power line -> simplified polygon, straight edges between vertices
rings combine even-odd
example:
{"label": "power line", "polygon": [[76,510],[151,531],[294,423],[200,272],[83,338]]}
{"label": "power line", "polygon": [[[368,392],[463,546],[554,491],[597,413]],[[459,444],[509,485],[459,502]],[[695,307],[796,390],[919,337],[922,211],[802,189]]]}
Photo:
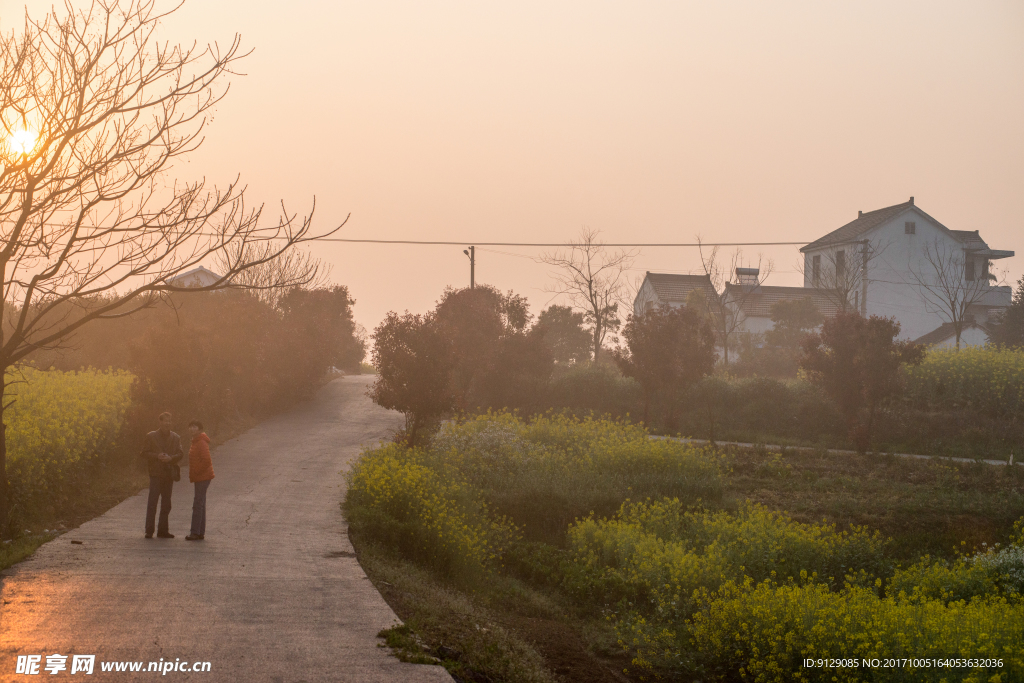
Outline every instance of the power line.
{"label": "power line", "polygon": [[[463,246],[470,244],[478,246],[546,247],[566,247],[581,246],[568,243],[524,243],[502,242],[476,242],[472,240],[460,241],[434,241],[400,240],[357,239],[343,238],[317,238],[309,241],[328,242],[387,244]],[[807,241],[799,242],[769,242],[747,243],[606,243],[593,245],[603,247],[635,247],[639,248],[660,247],[719,247],[742,246],[783,246],[806,245]]]}

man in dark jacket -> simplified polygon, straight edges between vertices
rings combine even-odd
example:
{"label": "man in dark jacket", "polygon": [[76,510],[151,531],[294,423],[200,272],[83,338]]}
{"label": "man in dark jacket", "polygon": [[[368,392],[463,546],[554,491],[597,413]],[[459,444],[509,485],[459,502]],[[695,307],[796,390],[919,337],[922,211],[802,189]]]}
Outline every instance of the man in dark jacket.
{"label": "man in dark jacket", "polygon": [[150,482],[145,531],[145,538],[153,537],[158,498],[160,502],[160,514],[157,538],[175,538],[169,531],[168,519],[171,508],[171,501],[174,465],[181,461],[184,455],[179,436],[171,430],[171,414],[166,412],[159,416],[159,429],[148,434],[141,455],[147,460]]}

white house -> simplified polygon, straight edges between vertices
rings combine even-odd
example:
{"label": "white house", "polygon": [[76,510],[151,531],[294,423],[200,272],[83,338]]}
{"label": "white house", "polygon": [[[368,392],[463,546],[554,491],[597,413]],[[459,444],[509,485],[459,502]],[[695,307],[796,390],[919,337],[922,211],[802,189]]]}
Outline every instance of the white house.
{"label": "white house", "polygon": [[708,275],[668,274],[647,272],[635,299],[633,307],[634,315],[638,315],[662,305],[677,307],[692,303],[695,293],[699,293],[708,303],[716,299],[725,304],[722,309],[733,342],[744,332],[760,334],[772,328],[772,307],[778,302],[800,300],[809,297],[820,312],[827,317],[835,314],[840,309],[828,292],[812,288],[768,286],[759,283],[759,270],[750,268],[736,268],[736,282],[726,284],[723,292],[717,292]]}
{"label": "white house", "polygon": [[908,202],[859,214],[857,218],[801,248],[804,267],[804,287],[777,287],[760,284],[757,269],[737,268],[735,282],[727,283],[723,292],[716,291],[707,275],[647,273],[633,304],[635,316],[661,305],[682,306],[698,291],[709,301],[715,296],[725,303],[734,333],[762,333],[772,328],[771,309],[775,303],[810,297],[820,312],[827,317],[843,309],[894,318],[901,324],[901,336],[932,346],[952,346],[956,341],[955,322],[961,326],[961,344],[979,345],[987,342],[987,327],[1012,301],[1011,287],[994,285],[989,270],[992,261],[1013,256],[1013,251],[991,249],[977,231],[950,230],[919,208],[912,197]]}
{"label": "white house", "polygon": [[652,273],[648,271],[639,289],[634,301],[634,315],[639,316],[645,312],[663,305],[675,307],[685,306],[693,292],[698,291],[708,299],[719,296],[708,275],[671,274]]}
{"label": "white house", "polygon": [[825,317],[832,317],[839,309],[835,299],[822,290],[811,288],[757,285],[756,273],[754,283],[744,283],[741,275],[737,274],[737,283],[727,283],[722,296],[731,319],[735,321],[735,332],[740,333],[762,334],[773,327],[771,316],[774,305],[781,302],[797,301],[809,297],[818,311]]}
{"label": "white house", "polygon": [[219,281],[223,277],[209,270],[202,266],[198,266],[197,268],[187,271],[167,280],[167,284],[175,287],[192,288],[208,287]]}
{"label": "white house", "polygon": [[858,212],[857,218],[801,248],[804,258],[804,286],[838,293],[854,309],[865,315],[893,316],[901,325],[901,336],[924,343],[941,345],[954,343],[953,323],[959,321],[963,326],[961,343],[974,344],[985,343],[985,326],[1011,302],[1011,287],[993,285],[990,273],[990,262],[1013,256],[1015,252],[991,249],[977,231],[951,230],[919,208],[912,197],[908,202],[867,212]]}

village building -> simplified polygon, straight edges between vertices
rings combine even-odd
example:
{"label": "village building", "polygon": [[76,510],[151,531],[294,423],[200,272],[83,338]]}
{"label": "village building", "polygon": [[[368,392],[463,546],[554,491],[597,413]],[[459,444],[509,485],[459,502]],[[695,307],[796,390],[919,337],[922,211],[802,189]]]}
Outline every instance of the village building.
{"label": "village building", "polygon": [[857,218],[802,247],[804,287],[767,286],[760,282],[758,269],[737,268],[734,278],[718,293],[707,275],[647,273],[634,301],[635,316],[661,305],[683,306],[698,292],[707,300],[718,296],[736,334],[761,334],[772,328],[772,307],[779,302],[809,298],[826,318],[841,310],[855,310],[866,316],[893,317],[901,326],[901,337],[931,346],[950,346],[956,343],[956,328],[960,327],[960,345],[986,344],[988,327],[1011,303],[1012,288],[995,284],[991,262],[1015,255],[1013,251],[991,249],[978,231],[950,230],[917,206],[912,196],[908,202],[858,214]]}
{"label": "village building", "polygon": [[977,231],[951,230],[917,206],[912,196],[907,202],[867,212],[858,212],[857,218],[801,248],[804,259],[804,287],[834,290],[865,316],[874,315],[893,318],[901,324],[901,337],[933,345],[955,344],[955,323],[962,325],[961,344],[979,344],[987,341],[986,328],[1012,301],[1011,287],[995,285],[991,270],[992,261],[1013,256],[1015,252],[990,248]]}
{"label": "village building", "polygon": [[220,281],[222,277],[216,273],[207,269],[202,266],[198,267],[180,274],[167,280],[167,284],[175,287],[186,288],[196,288],[209,287]]}

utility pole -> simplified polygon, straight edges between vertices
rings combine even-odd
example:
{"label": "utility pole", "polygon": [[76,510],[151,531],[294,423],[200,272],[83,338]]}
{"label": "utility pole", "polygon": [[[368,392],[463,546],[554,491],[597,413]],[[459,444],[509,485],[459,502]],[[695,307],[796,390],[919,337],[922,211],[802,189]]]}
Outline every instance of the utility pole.
{"label": "utility pole", "polygon": [[867,278],[868,272],[869,250],[869,241],[864,239],[862,249],[861,283],[860,312],[862,317],[867,317],[867,298],[868,282]]}
{"label": "utility pole", "polygon": [[470,260],[471,269],[470,270],[470,288],[475,290],[475,246],[469,246],[464,252]]}

